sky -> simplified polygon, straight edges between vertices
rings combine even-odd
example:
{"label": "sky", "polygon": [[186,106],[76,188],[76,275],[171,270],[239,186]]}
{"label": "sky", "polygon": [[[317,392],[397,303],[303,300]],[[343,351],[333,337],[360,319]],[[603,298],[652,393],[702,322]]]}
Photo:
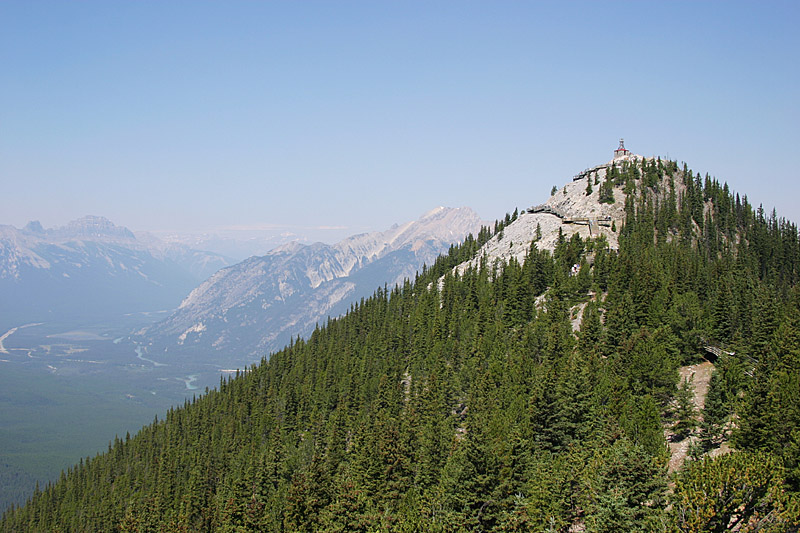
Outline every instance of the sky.
{"label": "sky", "polygon": [[0,223],[20,227],[34,219],[51,228],[87,214],[104,216],[133,230],[191,232],[235,227],[328,228],[356,232],[383,229],[415,218],[438,205],[472,207],[486,220],[545,201],[553,185],[560,185],[585,168],[608,161],[622,136],[633,153],[669,157],[729,183],[732,189],[794,221],[800,221],[800,187],[796,161],[800,139],[800,31],[800,2],[640,2],[396,1],[208,2],[204,1],[52,2],[1,1],[0,7]]}

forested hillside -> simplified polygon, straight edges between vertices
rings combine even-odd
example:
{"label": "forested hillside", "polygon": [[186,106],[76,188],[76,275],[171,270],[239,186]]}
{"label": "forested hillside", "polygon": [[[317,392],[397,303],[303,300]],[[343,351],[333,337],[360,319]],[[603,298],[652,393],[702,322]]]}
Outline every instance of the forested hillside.
{"label": "forested hillside", "polygon": [[[491,264],[485,260],[459,274],[453,268],[480,253],[480,246],[516,220],[514,215],[457,246],[403,287],[383,288],[313,333],[152,424],[133,437],[114,440],[107,453],[88,459],[36,494],[27,505],[4,514],[2,531],[722,531],[797,531],[800,514],[800,246],[797,226],[753,206],[716,181],[659,159],[614,166],[597,188],[625,193],[625,221],[618,221],[619,250],[612,250],[604,239],[561,238],[553,253],[537,249],[535,239],[523,263]],[[701,360],[706,345],[721,348],[704,413],[693,413],[682,399],[686,387],[678,387],[678,367]],[[669,477],[665,426],[702,434],[685,468]],[[715,457],[723,441],[735,451]]]}

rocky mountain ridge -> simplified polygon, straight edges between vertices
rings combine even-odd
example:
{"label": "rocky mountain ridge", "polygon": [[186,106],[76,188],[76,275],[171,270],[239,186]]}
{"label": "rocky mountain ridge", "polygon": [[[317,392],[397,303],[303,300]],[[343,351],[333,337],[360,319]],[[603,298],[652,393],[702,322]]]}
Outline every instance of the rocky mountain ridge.
{"label": "rocky mountain ridge", "polygon": [[23,320],[50,320],[65,316],[72,318],[82,315],[103,316],[107,314],[152,310],[174,307],[191,288],[220,268],[229,265],[231,261],[220,255],[164,243],[154,238],[138,239],[129,229],[114,224],[104,217],[86,216],[62,227],[46,229],[36,220],[21,229],[8,225],[0,225],[0,291],[3,295],[0,311],[0,319],[16,322]]}
{"label": "rocky mountain ridge", "polygon": [[292,337],[309,333],[316,324],[346,311],[352,302],[372,294],[376,288],[385,284],[392,286],[414,276],[424,263],[430,264],[453,243],[460,242],[468,233],[477,233],[483,223],[472,209],[437,207],[416,220],[378,232],[355,235],[332,245],[289,243],[279,247],[260,257],[252,257],[238,264],[221,270],[193,290],[172,316],[140,332],[136,337],[151,354],[176,353],[214,357],[221,353],[260,357],[286,344]]}

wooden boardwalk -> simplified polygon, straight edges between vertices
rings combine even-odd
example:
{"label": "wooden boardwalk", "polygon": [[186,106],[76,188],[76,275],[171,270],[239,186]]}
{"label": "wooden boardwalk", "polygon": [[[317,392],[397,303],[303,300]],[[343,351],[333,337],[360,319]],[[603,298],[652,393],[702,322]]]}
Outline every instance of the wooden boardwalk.
{"label": "wooden boardwalk", "polygon": [[563,224],[587,225],[591,236],[595,236],[599,235],[599,226],[611,227],[612,223],[611,217],[595,217],[591,218],[587,217],[569,217],[562,210],[545,204],[541,204],[528,209],[527,212],[531,214],[537,214],[541,213],[553,215],[561,219]]}

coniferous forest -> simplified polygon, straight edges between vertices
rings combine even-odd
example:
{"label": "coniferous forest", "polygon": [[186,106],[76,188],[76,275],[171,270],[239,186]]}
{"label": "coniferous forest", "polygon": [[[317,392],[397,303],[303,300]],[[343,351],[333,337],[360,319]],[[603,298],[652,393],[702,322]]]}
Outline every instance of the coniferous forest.
{"label": "coniferous forest", "polygon": [[[800,498],[800,242],[796,225],[753,206],[717,181],[669,161],[646,160],[612,168],[598,189],[604,201],[614,202],[614,189],[626,192],[625,221],[619,221],[619,250],[611,250],[604,239],[561,238],[553,254],[532,244],[524,262],[493,264],[480,256],[480,247],[518,217],[516,213],[462,243],[402,286],[381,288],[340,317],[186,404],[133,435],[114,439],[106,453],[85,460],[36,493],[26,505],[3,514],[1,531],[554,531],[799,531]],[[693,412],[688,384],[680,384],[678,368],[713,357],[714,370],[703,412]],[[666,427],[700,436],[683,468],[669,474]],[[477,264],[458,275],[453,268],[474,257]],[[712,345],[723,351],[715,358],[703,348]]]}

